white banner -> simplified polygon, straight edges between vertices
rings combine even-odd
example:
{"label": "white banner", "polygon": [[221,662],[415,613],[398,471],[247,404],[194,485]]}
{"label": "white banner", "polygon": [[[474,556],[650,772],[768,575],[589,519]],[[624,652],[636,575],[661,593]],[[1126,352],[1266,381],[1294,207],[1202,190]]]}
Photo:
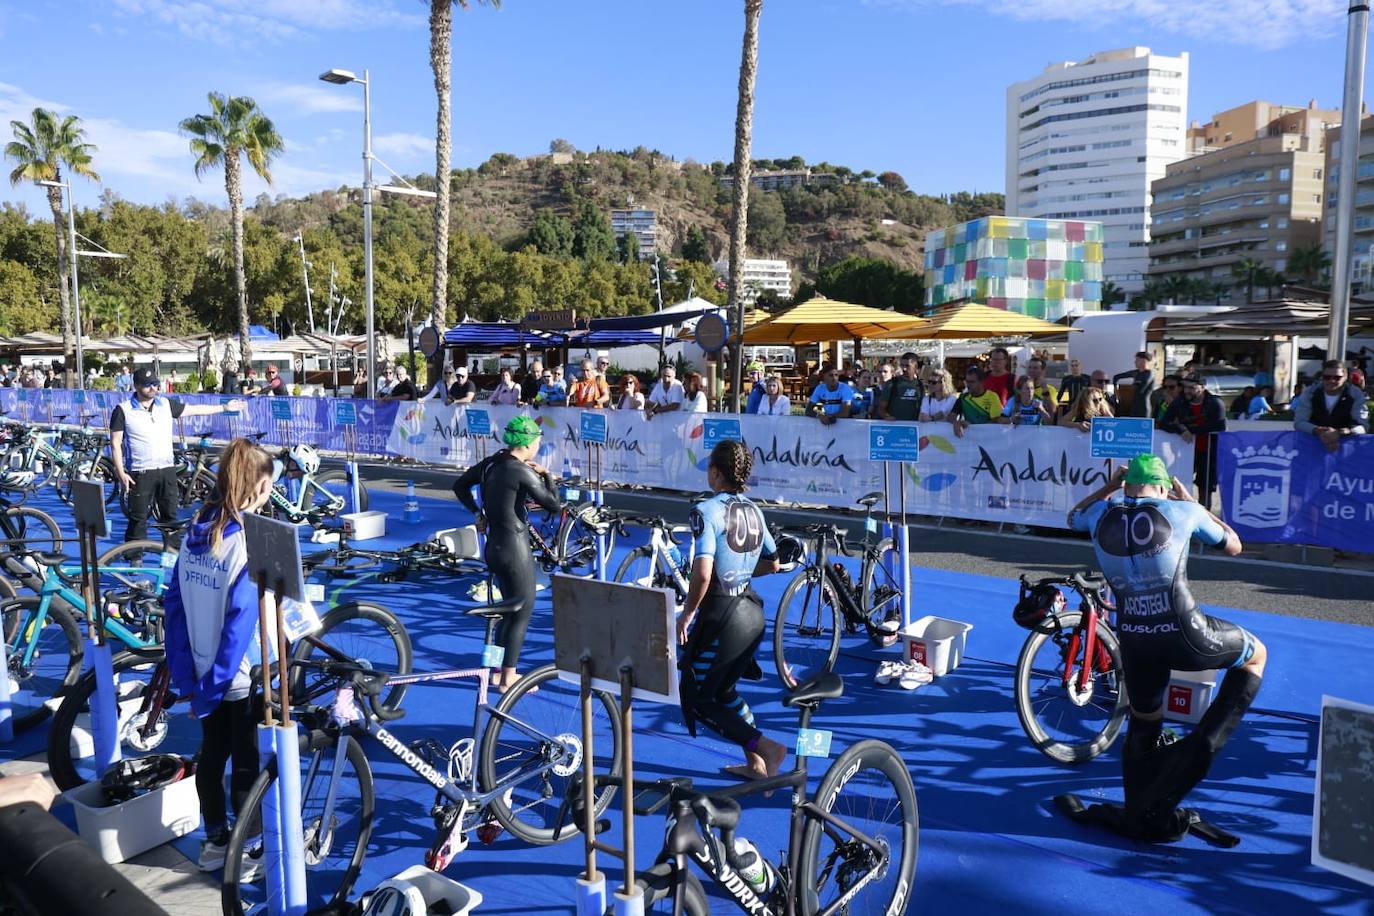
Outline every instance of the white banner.
{"label": "white banner", "polygon": [[[867,421],[843,420],[827,427],[814,418],[669,413],[647,420],[637,411],[607,411],[608,441],[602,461],[602,478],[606,483],[631,484],[695,493],[708,490],[702,420],[708,415],[740,420],[742,436],[756,457],[750,495],[767,500],[848,508],[862,495],[883,488],[883,463],[868,461]],[[919,461],[906,466],[905,497],[911,513],[1064,528],[1067,510],[1109,478],[1114,462],[1091,459],[1088,433],[1053,427],[974,426],[956,438],[949,423],[920,424]],[[387,445],[390,452],[431,463],[465,467],[502,447],[499,433],[514,413],[529,413],[546,431],[538,460],[557,475],[565,471],[581,476],[587,467],[587,449],[579,442],[579,409],[553,408],[540,411],[509,407],[483,407],[490,417],[491,435],[480,443],[467,435],[465,408],[423,401],[407,403],[398,413]],[[1193,448],[1174,435],[1156,432],[1153,447],[1180,480],[1192,482]],[[894,510],[899,490],[896,465],[889,465]]]}

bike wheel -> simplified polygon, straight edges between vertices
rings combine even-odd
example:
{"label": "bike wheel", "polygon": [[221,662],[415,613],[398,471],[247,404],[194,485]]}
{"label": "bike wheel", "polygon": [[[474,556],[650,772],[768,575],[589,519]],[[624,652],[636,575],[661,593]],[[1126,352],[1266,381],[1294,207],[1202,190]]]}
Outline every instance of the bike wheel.
{"label": "bike wheel", "polygon": [[[372,772],[358,741],[317,731],[301,735],[301,814],[305,849],[307,910],[344,904],[362,867],[373,826],[375,800]],[[266,912],[266,871],[274,866],[262,848],[260,825],[263,801],[278,772],[275,758],[259,776],[238,815],[227,847],[222,890],[222,912],[228,916],[240,916],[249,910]],[[255,880],[243,882],[246,851],[248,860],[263,866]],[[348,742],[337,782],[333,778],[339,741]],[[335,802],[327,825],[323,819],[331,789]]]}
{"label": "bike wheel", "polygon": [[36,627],[41,598],[30,596],[11,599],[0,604],[0,616],[7,639],[8,676],[11,680],[11,705],[14,729],[20,731],[41,723],[55,710],[80,676],[84,649],[81,631],[75,616],[50,603],[43,625]]}
{"label": "bike wheel", "polygon": [[116,497],[118,486],[113,465],[109,458],[100,456],[93,460],[88,456],[78,462],[74,461],[64,467],[54,484],[60,499],[66,504],[70,505],[72,500],[72,482],[76,480],[91,481],[101,484],[104,494],[105,502],[108,506]]}
{"label": "bike wheel", "polygon": [[[597,567],[598,531],[601,526],[598,507],[587,501],[571,509],[561,518],[554,542],[555,550],[564,571],[572,575],[585,576],[595,575]],[[614,542],[612,530],[607,530],[605,534],[607,541],[607,556],[613,551]]]}
{"label": "bike wheel", "polygon": [[866,632],[874,643],[881,646],[891,645],[896,641],[902,615],[903,596],[900,569],[901,559],[892,539],[883,539],[877,545],[873,561],[867,565],[863,575],[860,598]]}
{"label": "bike wheel", "polygon": [[[318,472],[313,478],[316,485],[330,496],[336,499],[344,500],[346,505],[349,498],[349,485],[347,471],[343,469],[334,468]],[[360,484],[358,491],[359,495],[359,504],[355,511],[362,512],[368,510],[369,498],[366,487]],[[312,491],[312,497],[318,506],[325,502],[325,496],[318,491]]]}
{"label": "bike wheel", "polygon": [[[328,660],[357,662],[375,670],[396,674],[409,674],[412,669],[412,645],[405,627],[391,611],[377,604],[356,602],[339,606],[323,614],[321,629],[309,637],[298,640],[292,652],[293,660]],[[288,684],[292,697],[302,697],[330,687],[335,681],[312,668],[293,667]],[[380,705],[390,710],[399,709],[407,687],[393,684],[380,699]]]}
{"label": "bike wheel", "polygon": [[[636,882],[643,895],[644,913],[674,913],[673,891],[675,886],[676,868],[672,863],[659,863],[639,873]],[[689,872],[684,877],[682,892],[682,913],[686,916],[709,916],[710,908],[704,889],[695,875]]]}
{"label": "bike wheel", "polygon": [[[176,551],[165,547],[161,542],[149,540],[136,540],[114,547],[97,558],[98,576],[98,596],[102,601],[108,592],[133,592],[138,595],[153,597],[160,596],[173,577]],[[161,639],[159,625],[156,631],[140,633],[146,640],[157,642]]]}
{"label": "bike wheel", "polygon": [[[183,705],[169,704],[145,711],[140,709],[145,700],[153,706],[153,695],[166,671],[162,651],[143,654],[125,652],[114,656],[113,667],[118,682],[119,731],[120,753],[125,760],[153,753],[175,753],[188,758],[194,757],[201,743],[202,731],[198,720],[185,715]],[[101,776],[93,763],[94,749],[89,720],[90,702],[96,690],[94,672],[87,672],[68,692],[53,716],[48,738],[48,763],[52,777],[62,791],[69,790]],[[176,704],[184,704],[188,698],[176,698]]]}
{"label": "bike wheel", "polygon": [[[663,572],[651,548],[646,546],[633,549],[627,553],[617,570],[614,581],[621,583],[640,584],[655,588],[666,588],[675,591],[677,603],[681,604],[687,598],[679,589],[673,577]],[[683,578],[690,581],[690,570],[683,569]]]}
{"label": "bike wheel", "polygon": [[11,506],[3,510],[0,528],[6,539],[11,537],[24,540],[28,547],[45,552],[56,553],[64,553],[65,541],[61,528],[52,516],[38,509],[26,506]]}
{"label": "bike wheel", "polygon": [[[489,802],[489,810],[501,825],[524,842],[540,845],[553,843],[570,778],[583,769],[583,752],[579,685],[561,680],[553,664],[528,673],[502,698],[481,734],[479,779],[485,791],[501,790],[509,780],[516,782]],[[594,771],[599,774],[620,774],[620,715],[617,700],[603,691],[593,692]],[[597,816],[604,812],[614,796],[615,787],[604,787],[594,803]],[[560,764],[550,766],[551,757],[562,749],[570,752]],[[561,839],[566,840],[579,834],[578,824],[564,830]]]}
{"label": "bike wheel", "polygon": [[[1119,644],[1112,630],[1099,620],[1095,636],[1107,658],[1107,670],[1093,670],[1087,693],[1080,694],[1075,686],[1083,663],[1082,614],[1076,610],[1058,614],[1058,627],[1049,621],[1031,633],[1022,647],[1016,668],[1014,685],[1017,713],[1025,733],[1043,754],[1061,763],[1072,764],[1088,761],[1105,751],[1115,740],[1129,711]],[[1079,636],[1073,659],[1067,657],[1075,635]],[[1065,670],[1069,671],[1069,687],[1064,682]]]}
{"label": "bike wheel", "polygon": [[916,793],[905,763],[889,744],[870,739],[851,746],[828,768],[813,799],[830,814],[878,842],[885,854],[880,855],[836,826],[809,818],[803,835],[798,878],[798,901],[802,914],[817,914],[834,905],[871,872],[874,876],[842,909],[853,916],[905,913],[914,883],[919,843],[919,826]]}
{"label": "bike wheel", "polygon": [[786,588],[779,602],[774,621],[774,644],[775,664],[779,677],[789,689],[815,676],[832,670],[839,651],[841,610],[830,582],[823,583],[819,568],[807,567],[798,572]]}

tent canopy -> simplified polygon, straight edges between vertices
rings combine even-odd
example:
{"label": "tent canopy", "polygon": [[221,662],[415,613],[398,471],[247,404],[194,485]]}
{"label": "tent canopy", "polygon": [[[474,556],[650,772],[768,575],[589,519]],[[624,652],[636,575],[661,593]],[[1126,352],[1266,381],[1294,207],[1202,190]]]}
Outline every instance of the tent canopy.
{"label": "tent canopy", "polygon": [[938,339],[957,340],[996,337],[1031,337],[1061,335],[1076,330],[1034,317],[969,302],[931,316],[918,327],[884,332],[869,336],[887,339]]}
{"label": "tent canopy", "polygon": [[444,345],[448,347],[478,350],[528,347],[542,349],[560,346],[563,341],[562,335],[553,332],[522,329],[518,324],[506,323],[465,322],[446,331],[444,335]]}
{"label": "tent canopy", "polygon": [[911,331],[927,324],[927,320],[890,311],[828,299],[822,296],[817,296],[786,311],[745,329],[743,342],[748,345],[765,344],[779,344],[783,345],[886,336],[902,336],[892,332]]}
{"label": "tent canopy", "polygon": [[605,331],[637,331],[660,328],[671,325],[678,325],[690,320],[696,319],[710,311],[716,311],[719,307],[706,303],[710,308],[700,309],[684,309],[672,311],[668,309],[643,315],[592,319],[587,326],[593,333]]}
{"label": "tent canopy", "polygon": [[249,325],[249,340],[276,340],[280,339],[278,334],[274,332],[262,325]]}

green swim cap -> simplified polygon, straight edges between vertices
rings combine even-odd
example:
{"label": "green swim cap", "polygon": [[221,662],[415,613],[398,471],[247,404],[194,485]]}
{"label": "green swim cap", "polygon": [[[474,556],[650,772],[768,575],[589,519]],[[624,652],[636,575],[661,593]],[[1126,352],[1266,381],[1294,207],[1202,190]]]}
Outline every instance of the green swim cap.
{"label": "green swim cap", "polygon": [[503,434],[503,442],[507,445],[513,447],[524,447],[534,442],[543,434],[537,422],[527,415],[517,415],[506,424]]}
{"label": "green swim cap", "polygon": [[1132,459],[1128,467],[1125,479],[1125,484],[1136,485],[1155,485],[1168,488],[1172,485],[1172,476],[1169,472],[1163,460],[1154,454],[1141,454]]}

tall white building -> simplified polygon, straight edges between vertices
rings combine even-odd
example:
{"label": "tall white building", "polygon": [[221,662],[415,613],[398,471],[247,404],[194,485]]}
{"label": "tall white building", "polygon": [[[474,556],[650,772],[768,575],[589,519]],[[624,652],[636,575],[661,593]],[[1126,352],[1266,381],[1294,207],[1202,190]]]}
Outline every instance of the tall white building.
{"label": "tall white building", "polygon": [[[741,297],[746,303],[753,303],[764,290],[772,290],[783,299],[792,296],[791,281],[791,270],[787,261],[779,259],[757,259],[745,258],[743,265],[743,286]],[[716,271],[728,281],[729,275],[729,260],[723,259],[714,264]]]}
{"label": "tall white building", "polygon": [[656,211],[652,209],[638,208],[610,209],[610,220],[613,233],[619,239],[629,232],[633,232],[638,242],[639,256],[642,260],[651,260],[657,248],[657,234]]}
{"label": "tall white building", "polygon": [[1104,224],[1104,277],[1123,289],[1135,292],[1143,287],[1148,265],[1150,182],[1164,176],[1167,165],[1183,158],[1187,148],[1188,53],[1175,57],[1152,54],[1149,48],[1135,47],[1097,53],[1083,61],[1052,64],[1036,77],[1010,86],[1007,91],[1006,168],[1006,212],[1007,216],[1099,221]]}

